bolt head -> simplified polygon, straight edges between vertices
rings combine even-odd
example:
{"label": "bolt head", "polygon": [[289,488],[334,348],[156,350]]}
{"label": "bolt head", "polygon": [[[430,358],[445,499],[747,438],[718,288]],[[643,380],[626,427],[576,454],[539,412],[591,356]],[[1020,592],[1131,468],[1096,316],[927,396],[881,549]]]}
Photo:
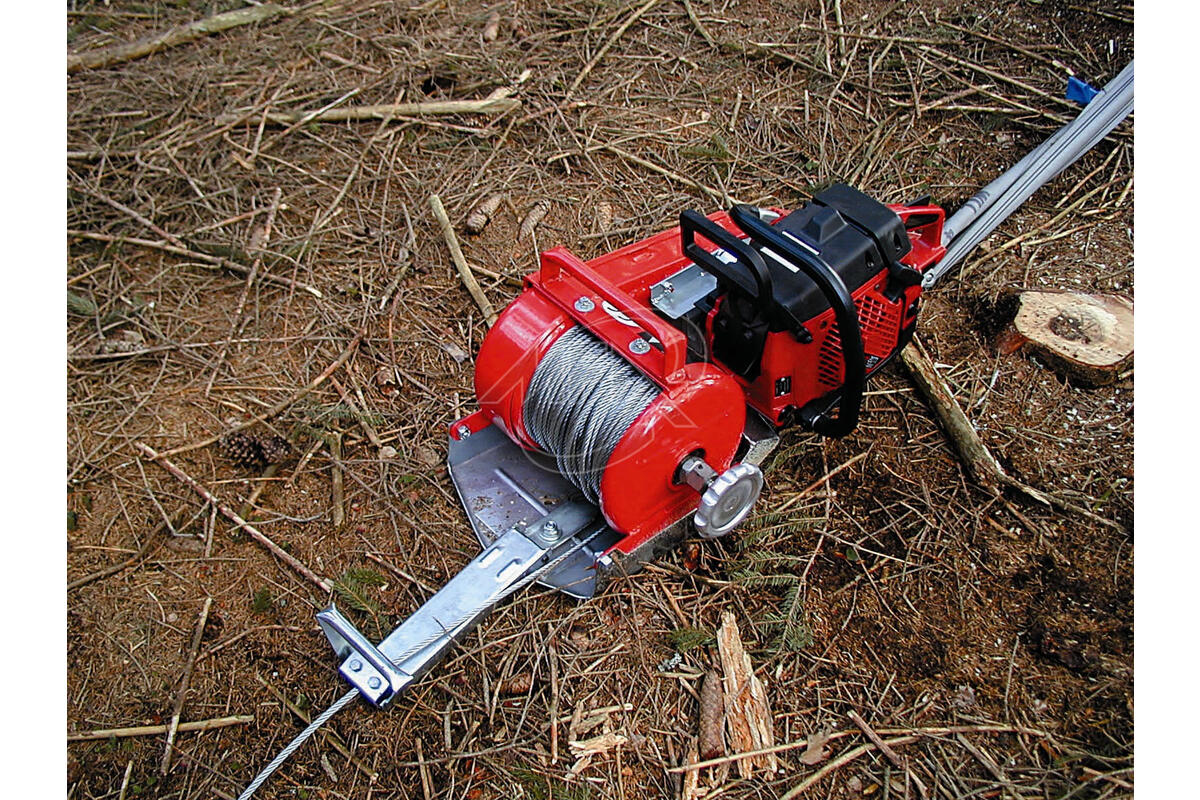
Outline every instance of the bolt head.
{"label": "bolt head", "polygon": [[382,683],[381,679],[377,677],[371,677],[368,681],[368,686],[373,690],[377,690],[381,687]]}
{"label": "bolt head", "polygon": [[350,669],[354,672],[360,672],[363,668],[362,662],[358,660],[355,660],[350,663]]}
{"label": "bolt head", "polygon": [[579,297],[574,304],[574,308],[581,313],[586,313],[594,310],[595,306],[594,302],[589,297]]}
{"label": "bolt head", "polygon": [[648,353],[651,348],[650,344],[641,338],[636,338],[629,343],[629,350],[636,355],[644,355]]}
{"label": "bolt head", "polygon": [[467,439],[471,436],[471,432],[469,428],[465,425],[460,425],[457,430],[458,435],[460,439]]}

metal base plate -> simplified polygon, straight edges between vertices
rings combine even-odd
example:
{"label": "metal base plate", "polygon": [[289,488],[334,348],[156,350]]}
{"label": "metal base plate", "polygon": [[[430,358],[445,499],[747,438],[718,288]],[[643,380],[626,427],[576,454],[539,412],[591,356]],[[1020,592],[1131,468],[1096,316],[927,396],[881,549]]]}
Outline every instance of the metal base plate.
{"label": "metal base plate", "polygon": [[581,599],[591,598],[596,592],[596,561],[622,537],[606,524],[598,508],[584,499],[579,490],[537,454],[521,449],[493,423],[465,438],[450,440],[448,459],[450,475],[476,535],[485,547],[513,526],[532,526],[553,513],[563,527],[563,534],[587,538],[596,533],[587,546],[537,582]]}

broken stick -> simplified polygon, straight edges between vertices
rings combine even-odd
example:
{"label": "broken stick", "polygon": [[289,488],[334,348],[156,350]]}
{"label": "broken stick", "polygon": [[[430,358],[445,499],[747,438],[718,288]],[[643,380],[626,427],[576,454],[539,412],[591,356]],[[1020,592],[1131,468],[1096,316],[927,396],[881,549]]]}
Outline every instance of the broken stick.
{"label": "broken stick", "polygon": [[453,260],[463,283],[484,315],[486,322],[489,327],[496,321],[497,315],[493,307],[475,278],[464,256],[445,208],[438,195],[431,195],[430,200],[430,205],[442,231]]}
{"label": "broken stick", "polygon": [[194,41],[203,37],[236,27],[269,20],[281,15],[291,15],[294,11],[272,3],[268,3],[218,14],[180,26],[161,31],[134,42],[77,54],[67,54],[67,70],[69,74],[85,69],[100,68],[144,57],[164,49]]}
{"label": "broken stick", "polygon": [[910,346],[901,351],[901,358],[917,386],[932,407],[974,481],[996,492],[1007,477],[999,463],[984,444],[973,426],[915,337]]}
{"label": "broken stick", "polygon": [[[160,735],[168,732],[169,724],[139,726],[88,731],[67,735],[67,741],[86,741],[145,736]],[[175,728],[178,733],[210,730],[235,725],[252,723],[256,718],[252,715],[238,715],[206,720],[179,723]]]}
{"label": "broken stick", "polygon": [[165,748],[159,771],[161,776],[167,775],[170,767],[175,741],[188,691],[192,674],[213,600],[209,595],[205,600],[197,620],[190,646],[188,659],[177,690],[172,716],[168,728]]}
{"label": "broken stick", "polygon": [[454,100],[375,105],[335,108],[317,112],[275,112],[264,114],[267,124],[284,125],[310,121],[327,122],[376,119],[389,120],[399,116],[430,116],[472,114],[497,115],[519,108],[522,102],[514,97],[495,96],[477,100]]}
{"label": "broken stick", "polygon": [[333,590],[329,582],[315,574],[300,561],[277,545],[215,496],[211,492],[168,459],[143,443],[136,441],[135,445],[140,451],[190,487],[211,504],[222,514],[239,526],[277,557],[301,575],[315,584],[327,594]]}

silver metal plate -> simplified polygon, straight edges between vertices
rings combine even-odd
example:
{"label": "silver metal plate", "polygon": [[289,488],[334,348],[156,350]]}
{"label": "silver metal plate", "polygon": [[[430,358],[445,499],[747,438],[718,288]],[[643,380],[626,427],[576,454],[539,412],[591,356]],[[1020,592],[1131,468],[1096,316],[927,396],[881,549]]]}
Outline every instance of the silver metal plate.
{"label": "silver metal plate", "polygon": [[650,302],[653,307],[666,317],[673,320],[681,318],[693,309],[699,301],[717,289],[717,279],[693,263],[681,271],[650,287]]}

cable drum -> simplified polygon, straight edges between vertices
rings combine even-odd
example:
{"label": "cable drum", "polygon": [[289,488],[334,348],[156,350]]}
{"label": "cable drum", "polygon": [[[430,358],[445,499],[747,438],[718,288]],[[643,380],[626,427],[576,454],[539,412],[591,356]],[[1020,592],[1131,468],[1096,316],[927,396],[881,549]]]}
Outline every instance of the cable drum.
{"label": "cable drum", "polygon": [[560,472],[579,488],[590,502],[599,505],[601,480],[612,453],[628,429],[660,393],[660,388],[604,343],[582,328],[574,327],[564,333],[548,350],[534,372],[523,403],[524,426],[527,432],[543,450],[554,457]]}

